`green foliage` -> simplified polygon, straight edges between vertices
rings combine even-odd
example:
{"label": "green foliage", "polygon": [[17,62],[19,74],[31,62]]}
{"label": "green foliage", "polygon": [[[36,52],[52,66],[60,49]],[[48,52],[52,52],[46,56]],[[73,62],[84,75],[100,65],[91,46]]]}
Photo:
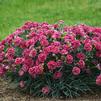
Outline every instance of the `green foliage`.
{"label": "green foliage", "polygon": [[83,72],[78,76],[76,76],[72,75],[71,70],[73,68],[69,67],[71,66],[63,65],[66,66],[64,70],[61,71],[63,71],[63,75],[62,78],[58,79],[59,80],[54,80],[52,76],[54,74],[51,72],[47,72],[42,75],[40,75],[35,78],[31,77],[27,72],[21,77],[18,76],[18,72],[19,68],[18,68],[12,73],[8,72],[6,76],[13,79],[12,80],[18,87],[18,82],[22,81],[21,80],[25,81],[25,87],[22,89],[20,89],[21,91],[32,94],[33,96],[37,96],[42,97],[45,95],[41,92],[40,88],[41,88],[45,85],[49,86],[51,89],[50,88],[50,93],[46,95],[49,97],[49,96],[51,97],[55,97],[57,98],[62,96],[63,97],[70,97],[70,98],[79,96],[83,94],[85,94],[89,92],[92,93],[92,89],[93,87],[97,87],[95,83],[95,76],[97,76],[99,71],[96,71],[96,69],[92,69],[92,73],[93,74],[89,75],[84,72]]}

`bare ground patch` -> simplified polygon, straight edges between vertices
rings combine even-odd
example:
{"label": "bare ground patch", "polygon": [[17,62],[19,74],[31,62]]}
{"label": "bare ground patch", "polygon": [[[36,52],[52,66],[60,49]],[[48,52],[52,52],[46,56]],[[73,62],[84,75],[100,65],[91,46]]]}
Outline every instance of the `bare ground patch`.
{"label": "bare ground patch", "polygon": [[10,84],[2,79],[0,79],[0,101],[101,101],[101,97],[100,96],[101,94],[96,94],[90,95],[92,94],[88,95],[84,95],[83,97],[79,97],[74,99],[68,99],[64,100],[63,98],[62,100],[51,98],[53,99],[47,98],[36,98],[32,96],[24,94],[23,94],[19,92],[15,89],[9,85]]}

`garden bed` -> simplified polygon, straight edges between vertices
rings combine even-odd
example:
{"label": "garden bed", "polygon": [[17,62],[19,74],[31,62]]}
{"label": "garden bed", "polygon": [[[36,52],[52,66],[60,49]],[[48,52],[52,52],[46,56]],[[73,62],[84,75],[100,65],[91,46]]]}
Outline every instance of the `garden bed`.
{"label": "garden bed", "polygon": [[55,24],[42,23],[32,22],[27,22],[21,27],[16,30],[16,31],[0,42],[0,75],[1,77],[5,77],[4,81],[6,81],[6,79],[10,80],[14,83],[9,83],[11,87],[12,88],[16,88],[20,90],[21,92],[32,95],[35,97],[62,98],[74,98],[80,96],[84,96],[88,95],[88,99],[91,93],[92,95],[94,91],[96,95],[101,89],[101,28],[93,27],[82,24],[73,26],[66,26],[62,20]]}

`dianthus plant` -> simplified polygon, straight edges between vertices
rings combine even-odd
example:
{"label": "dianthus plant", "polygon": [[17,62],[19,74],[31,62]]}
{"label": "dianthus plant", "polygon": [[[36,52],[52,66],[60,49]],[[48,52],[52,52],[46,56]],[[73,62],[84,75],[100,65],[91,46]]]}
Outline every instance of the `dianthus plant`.
{"label": "dianthus plant", "polygon": [[0,42],[0,76],[5,76],[9,78],[17,84],[19,88],[23,91],[34,95],[35,96],[44,96],[61,97],[59,96],[67,97],[71,97],[78,96],[88,91],[95,90],[94,87],[96,87],[96,88],[101,86],[101,73],[100,75],[101,67],[101,28],[93,27],[88,26],[83,24],[73,26],[69,26],[65,25],[63,21],[59,21],[58,23],[54,24],[43,23],[31,22],[26,22],[22,27],[18,28],[15,32],[11,34],[6,38]]}

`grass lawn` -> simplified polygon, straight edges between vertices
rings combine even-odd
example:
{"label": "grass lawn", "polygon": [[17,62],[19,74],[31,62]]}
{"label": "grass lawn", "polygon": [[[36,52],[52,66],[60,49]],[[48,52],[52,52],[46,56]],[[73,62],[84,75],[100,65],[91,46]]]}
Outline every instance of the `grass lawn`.
{"label": "grass lawn", "polygon": [[6,36],[14,31],[17,27],[21,26],[24,22],[29,20],[33,21],[44,22],[54,23],[61,19],[65,21],[66,24],[71,25],[81,23],[83,23],[94,26],[101,26],[101,0],[0,0],[0,40],[1,40]]}

